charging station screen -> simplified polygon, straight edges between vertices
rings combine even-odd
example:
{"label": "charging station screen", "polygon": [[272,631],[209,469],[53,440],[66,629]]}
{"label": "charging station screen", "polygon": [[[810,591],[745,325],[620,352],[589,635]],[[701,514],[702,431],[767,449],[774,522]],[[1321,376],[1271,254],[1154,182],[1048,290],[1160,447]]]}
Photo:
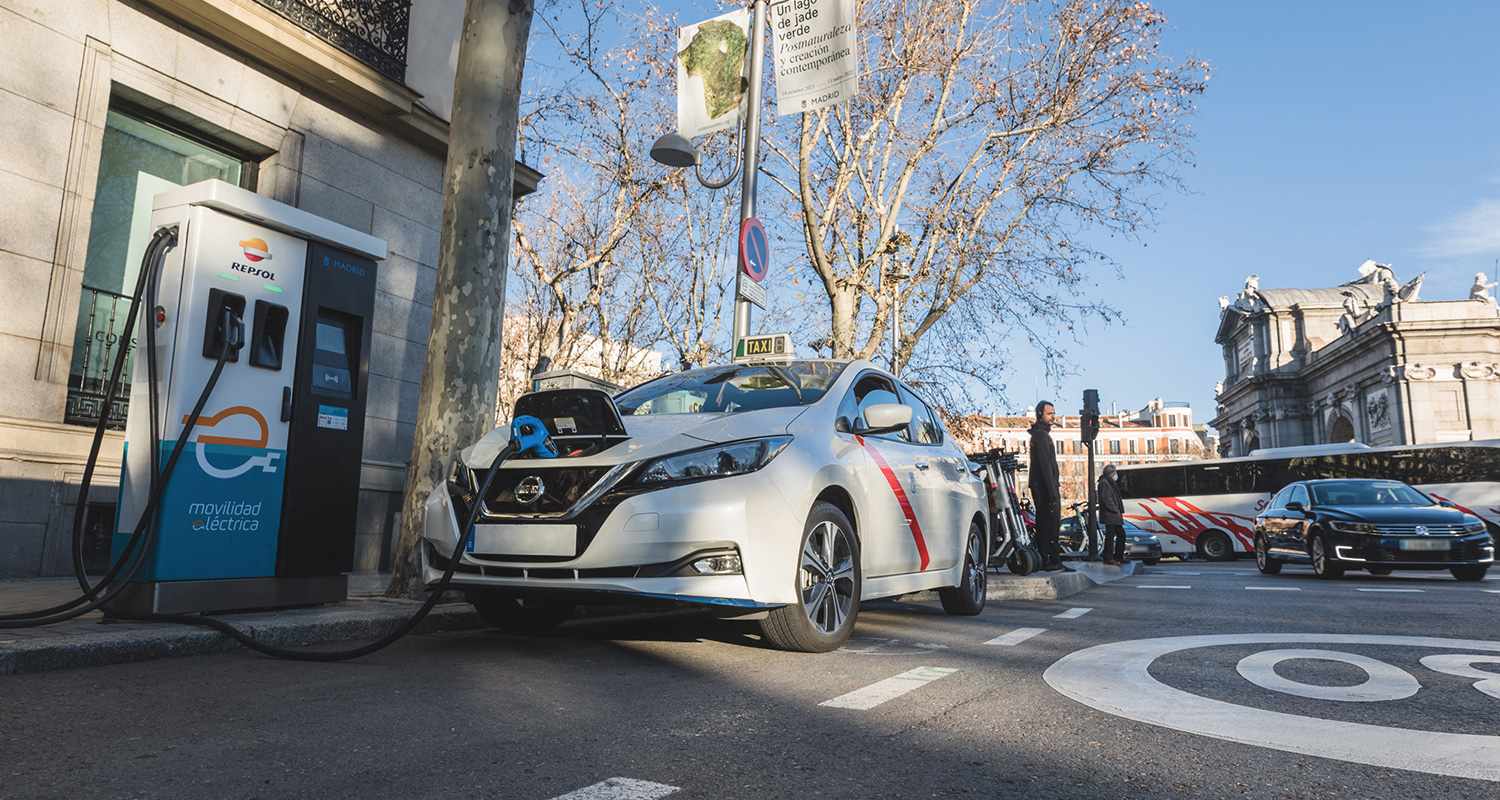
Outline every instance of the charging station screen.
{"label": "charging station screen", "polygon": [[346,354],[345,342],[343,329],[334,325],[321,321],[316,324],[316,349],[324,352],[342,355]]}
{"label": "charging station screen", "polygon": [[352,397],[352,366],[348,349],[348,321],[338,319],[333,311],[321,309],[315,327],[315,350],[313,355],[312,388],[317,394],[348,399]]}

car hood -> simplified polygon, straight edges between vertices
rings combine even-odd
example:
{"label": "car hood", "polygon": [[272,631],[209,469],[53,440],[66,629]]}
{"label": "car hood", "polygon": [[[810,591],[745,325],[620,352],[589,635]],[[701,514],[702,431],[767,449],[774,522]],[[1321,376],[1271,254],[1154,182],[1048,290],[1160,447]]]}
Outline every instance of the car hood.
{"label": "car hood", "polygon": [[[644,415],[622,417],[630,439],[594,456],[580,458],[549,460],[549,466],[609,466],[652,458],[720,443],[764,436],[784,435],[793,421],[807,410],[807,405],[733,413]],[[486,468],[509,440],[509,428],[497,428],[463,451],[464,464],[476,468]],[[516,466],[536,466],[539,458],[515,461]]]}
{"label": "car hood", "polygon": [[1467,515],[1460,510],[1437,506],[1319,506],[1317,510],[1329,518],[1344,521],[1380,524],[1424,524],[1441,525],[1446,524],[1457,525],[1465,523]]}

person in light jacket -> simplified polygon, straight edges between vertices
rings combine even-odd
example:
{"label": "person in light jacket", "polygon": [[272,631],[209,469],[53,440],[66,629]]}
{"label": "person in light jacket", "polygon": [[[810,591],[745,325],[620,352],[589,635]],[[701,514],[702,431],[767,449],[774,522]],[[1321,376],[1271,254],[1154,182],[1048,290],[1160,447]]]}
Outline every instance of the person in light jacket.
{"label": "person in light jacket", "polygon": [[1115,465],[1109,464],[1104,467],[1096,489],[1099,523],[1104,526],[1106,532],[1103,555],[1104,564],[1123,565],[1125,557],[1123,502],[1118,485],[1118,475]]}

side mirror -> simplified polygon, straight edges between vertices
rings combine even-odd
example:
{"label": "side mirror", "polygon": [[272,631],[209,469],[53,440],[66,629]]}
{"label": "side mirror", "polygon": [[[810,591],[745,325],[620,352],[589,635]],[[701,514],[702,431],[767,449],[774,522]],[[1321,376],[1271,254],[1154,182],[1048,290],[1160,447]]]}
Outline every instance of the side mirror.
{"label": "side mirror", "polygon": [[1293,500],[1286,503],[1285,508],[1287,511],[1298,512],[1304,512],[1305,508],[1302,502]]}
{"label": "side mirror", "polygon": [[898,403],[874,404],[864,411],[865,424],[857,428],[856,432],[862,434],[877,435],[895,432],[908,427],[912,419],[912,408]]}

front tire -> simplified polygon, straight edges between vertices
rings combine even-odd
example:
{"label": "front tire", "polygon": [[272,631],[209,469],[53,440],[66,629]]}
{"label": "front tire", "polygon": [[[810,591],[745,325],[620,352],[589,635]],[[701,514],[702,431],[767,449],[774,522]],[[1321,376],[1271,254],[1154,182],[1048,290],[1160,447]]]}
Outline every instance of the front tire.
{"label": "front tire", "polygon": [[1450,572],[1456,580],[1463,582],[1476,582],[1484,580],[1489,568],[1487,565],[1468,565],[1450,568]]}
{"label": "front tire", "polygon": [[984,530],[976,520],[970,526],[960,585],[954,587],[939,589],[939,596],[945,612],[951,615],[978,615],[983,611],[987,597],[987,575]]}
{"label": "front tire", "polygon": [[545,600],[528,603],[519,598],[487,591],[478,591],[468,593],[468,599],[488,626],[510,633],[525,634],[540,634],[551,630],[573,616],[577,604]]}
{"label": "front tire", "polygon": [[859,546],[851,523],[841,510],[829,503],[820,501],[815,503],[805,525],[794,578],[798,599],[796,603],[771,610],[760,626],[766,642],[779,649],[802,652],[829,652],[842,646],[850,637],[858,614],[861,583]]}
{"label": "front tire", "polygon": [[1323,536],[1320,534],[1313,537],[1309,550],[1314,573],[1320,578],[1331,580],[1341,578],[1344,573],[1344,566],[1334,561],[1330,553],[1330,549]]}
{"label": "front tire", "polygon": [[1257,568],[1262,574],[1271,575],[1280,574],[1282,567],[1282,562],[1269,556],[1267,544],[1263,538],[1257,538],[1255,542],[1255,552]]}
{"label": "front tire", "polygon": [[1032,546],[1017,546],[1007,562],[1007,567],[1012,574],[1023,576],[1033,573],[1041,566],[1041,558],[1039,554]]}

